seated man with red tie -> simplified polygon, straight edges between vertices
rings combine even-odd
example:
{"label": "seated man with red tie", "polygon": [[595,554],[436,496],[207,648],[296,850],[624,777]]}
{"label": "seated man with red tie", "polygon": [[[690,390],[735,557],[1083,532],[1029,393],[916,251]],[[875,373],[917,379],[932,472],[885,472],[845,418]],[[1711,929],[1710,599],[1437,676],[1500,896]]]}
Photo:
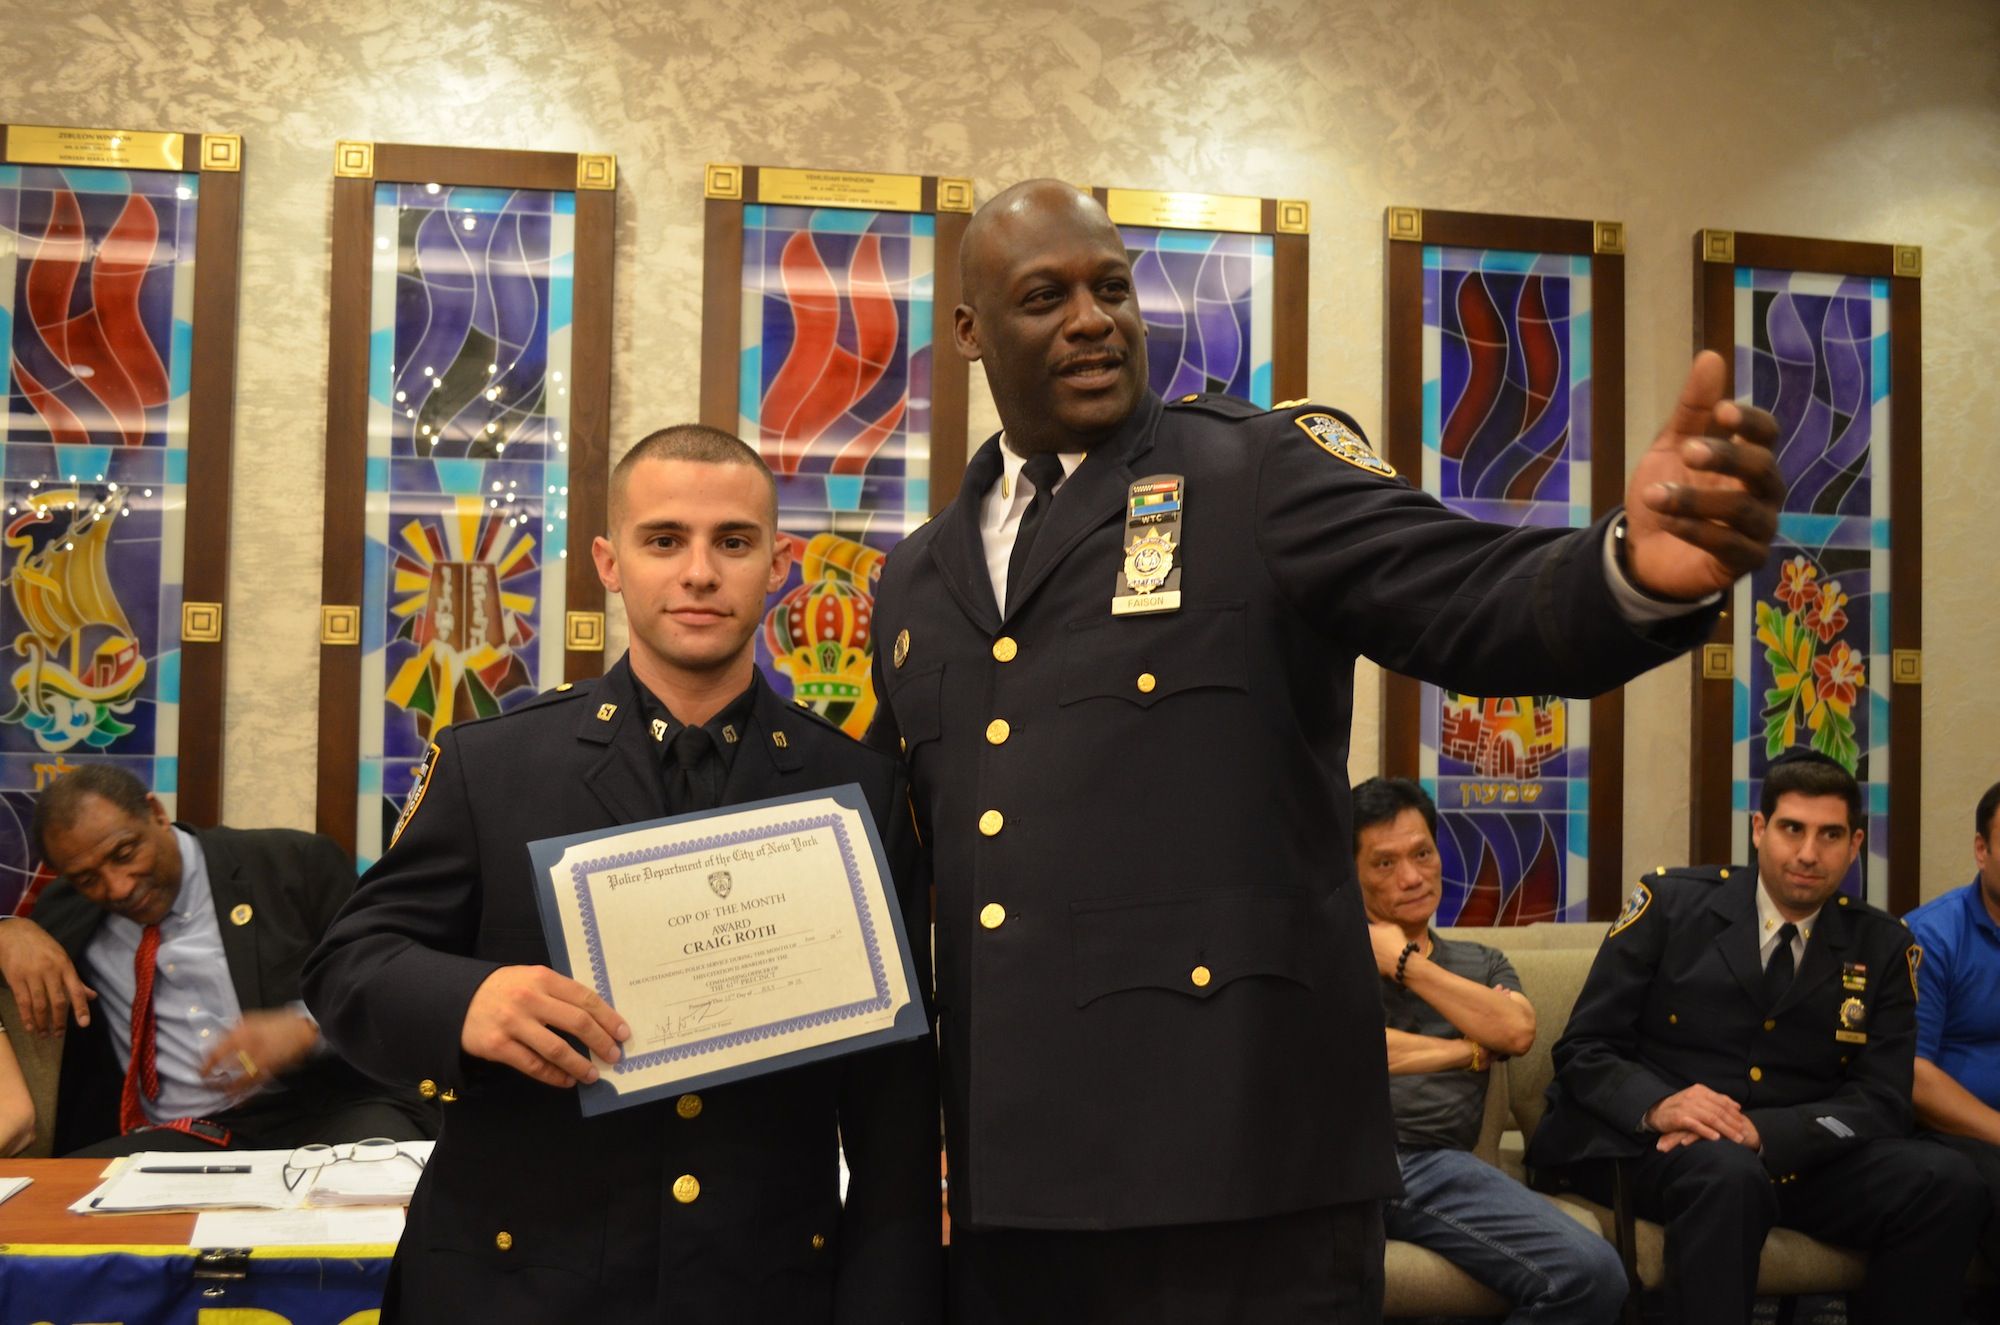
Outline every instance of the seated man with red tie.
{"label": "seated man with red tie", "polygon": [[30,1029],[52,1035],[72,1012],[78,1028],[65,1046],[57,1121],[57,1151],[95,1155],[220,1148],[275,1148],[376,1137],[417,1139],[435,1132],[425,1101],[395,1099],[328,1052],[298,993],[303,963],[354,886],[353,866],[328,838],[291,830],[190,829],[171,822],[159,801],[133,775],[111,764],[79,767],[48,785],[39,798],[30,832],[59,878],[38,900],[34,918],[0,922],[0,968]]}

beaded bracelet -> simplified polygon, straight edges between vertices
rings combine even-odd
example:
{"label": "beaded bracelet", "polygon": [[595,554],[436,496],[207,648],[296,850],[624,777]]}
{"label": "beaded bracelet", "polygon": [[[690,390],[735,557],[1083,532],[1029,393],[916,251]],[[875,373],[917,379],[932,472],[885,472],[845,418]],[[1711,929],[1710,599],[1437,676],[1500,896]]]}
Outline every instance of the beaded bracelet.
{"label": "beaded bracelet", "polygon": [[1407,943],[1400,956],[1397,964],[1394,979],[1399,986],[1405,986],[1405,975],[1407,964],[1410,958],[1419,951],[1420,945],[1415,940]]}

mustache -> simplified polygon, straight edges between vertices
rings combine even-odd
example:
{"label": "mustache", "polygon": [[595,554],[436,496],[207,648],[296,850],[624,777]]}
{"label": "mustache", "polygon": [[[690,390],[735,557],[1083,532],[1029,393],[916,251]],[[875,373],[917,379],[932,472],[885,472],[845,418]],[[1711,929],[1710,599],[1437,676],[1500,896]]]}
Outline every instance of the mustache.
{"label": "mustache", "polygon": [[1091,349],[1073,352],[1065,356],[1055,364],[1054,371],[1059,374],[1067,372],[1076,366],[1106,364],[1113,367],[1123,366],[1128,357],[1126,351],[1108,347],[1099,347]]}

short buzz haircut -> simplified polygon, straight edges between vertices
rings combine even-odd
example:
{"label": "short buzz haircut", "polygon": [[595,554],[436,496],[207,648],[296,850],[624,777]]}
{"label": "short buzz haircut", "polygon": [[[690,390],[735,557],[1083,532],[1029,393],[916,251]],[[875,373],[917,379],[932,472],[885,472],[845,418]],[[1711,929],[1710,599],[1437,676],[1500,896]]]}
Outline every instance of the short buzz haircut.
{"label": "short buzz haircut", "polygon": [[641,462],[652,460],[678,460],[708,464],[750,466],[761,475],[770,495],[771,523],[775,527],[778,500],[776,482],[770,469],[757,450],[729,432],[700,423],[675,425],[652,432],[638,441],[622,456],[611,472],[607,504],[607,517],[610,530],[616,531],[623,514],[624,496],[631,471]]}
{"label": "short buzz haircut", "polygon": [[1848,825],[1851,831],[1861,826],[1862,798],[1858,783],[1847,769],[1829,756],[1810,750],[1794,750],[1781,755],[1768,766],[1760,793],[1759,812],[1769,822],[1781,795],[1795,794],[1811,797],[1835,796],[1844,800],[1848,810]]}
{"label": "short buzz haircut", "polygon": [[1432,836],[1436,837],[1437,813],[1435,803],[1421,785],[1411,779],[1377,777],[1368,779],[1355,787],[1352,792],[1354,850],[1359,853],[1362,831],[1366,828],[1393,822],[1407,809],[1416,809],[1421,813]]}
{"label": "short buzz haircut", "polygon": [[1986,790],[1978,802],[1976,809],[1976,831],[1980,838],[1988,843],[1989,847],[1995,845],[1995,813],[2000,810],[2000,782],[1996,782]]}
{"label": "short buzz haircut", "polygon": [[80,816],[85,799],[94,796],[112,804],[130,818],[144,820],[149,816],[149,790],[138,778],[123,768],[107,763],[81,765],[50,782],[38,796],[30,825],[30,838],[43,855],[47,854],[46,838],[49,832],[70,829]]}

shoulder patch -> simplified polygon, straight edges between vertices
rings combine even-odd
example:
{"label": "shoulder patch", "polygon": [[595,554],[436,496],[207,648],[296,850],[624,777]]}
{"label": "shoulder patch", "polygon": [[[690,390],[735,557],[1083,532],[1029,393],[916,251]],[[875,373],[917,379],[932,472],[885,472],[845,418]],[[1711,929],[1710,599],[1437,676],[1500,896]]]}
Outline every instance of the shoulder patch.
{"label": "shoulder patch", "polygon": [[1913,996],[1920,996],[1918,988],[1918,974],[1923,958],[1923,950],[1920,944],[1912,941],[1906,950],[1906,954]]}
{"label": "shoulder patch", "polygon": [[1395,478],[1398,472],[1385,461],[1378,457],[1355,429],[1331,413],[1315,411],[1301,414],[1292,420],[1318,446],[1332,456],[1358,468],[1385,478]]}
{"label": "shoulder patch", "polygon": [[1637,884],[1621,912],[1607,933],[1606,938],[1614,937],[1634,923],[1642,916],[1652,900],[1652,893],[1644,883]]}
{"label": "shoulder patch", "polygon": [[421,804],[441,754],[440,746],[433,741],[428,747],[424,760],[414,777],[404,807],[391,835],[389,845],[392,849]]}

